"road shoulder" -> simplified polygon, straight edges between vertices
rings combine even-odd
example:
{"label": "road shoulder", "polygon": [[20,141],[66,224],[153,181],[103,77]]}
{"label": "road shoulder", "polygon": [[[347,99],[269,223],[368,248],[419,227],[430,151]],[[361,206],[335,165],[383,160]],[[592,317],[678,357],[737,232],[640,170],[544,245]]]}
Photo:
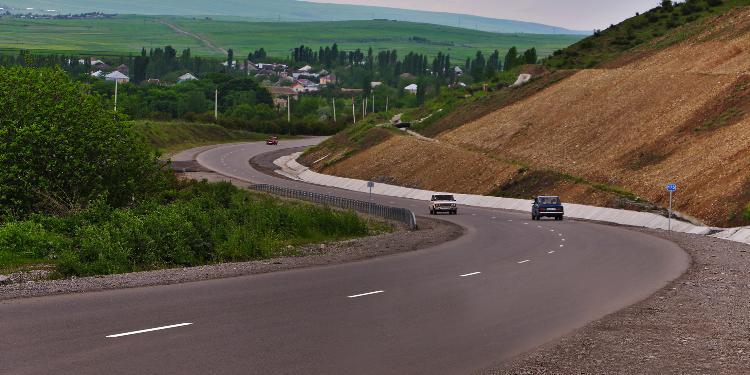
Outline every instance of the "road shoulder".
{"label": "road shoulder", "polygon": [[299,256],[237,263],[227,263],[184,268],[168,269],[153,271],[72,279],[28,281],[0,286],[0,301],[14,299],[54,295],[173,284],[284,271],[310,267],[340,264],[425,249],[456,239],[464,233],[464,228],[446,221],[426,218],[420,218],[420,230],[416,231],[400,230],[390,233],[356,239],[304,246],[297,249]]}

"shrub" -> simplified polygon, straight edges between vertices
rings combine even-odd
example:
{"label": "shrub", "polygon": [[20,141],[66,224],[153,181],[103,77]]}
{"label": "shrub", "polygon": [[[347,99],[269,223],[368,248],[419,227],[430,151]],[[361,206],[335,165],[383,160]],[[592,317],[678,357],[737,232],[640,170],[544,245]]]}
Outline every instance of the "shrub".
{"label": "shrub", "polygon": [[[280,255],[294,255],[287,251],[287,246],[324,240],[364,235],[368,233],[368,225],[353,212],[336,211],[307,204],[286,202],[240,190],[227,183],[212,184],[204,183],[185,183],[180,190],[168,193],[169,204],[161,201],[165,196],[161,195],[132,209],[120,209],[110,210],[94,204],[88,211],[61,220],[71,225],[52,224],[57,228],[73,227],[74,244],[67,250],[60,251],[60,260],[57,265],[58,272],[65,276],[75,275],[80,276],[129,272],[179,266],[191,266],[215,262],[263,259]],[[99,217],[99,222],[90,222],[91,217]]]}
{"label": "shrub", "polygon": [[0,227],[0,251],[9,252],[13,254],[27,258],[39,259],[48,258],[53,258],[70,247],[70,240],[61,235],[47,231],[43,226],[37,223],[28,221],[24,222],[10,222]]}
{"label": "shrub", "polygon": [[158,185],[162,177],[154,161],[154,155],[114,113],[103,110],[99,98],[86,94],[83,85],[71,81],[65,72],[59,69],[37,69],[20,67],[0,68],[0,108],[4,108],[0,115],[0,166],[0,215],[25,216],[33,212],[67,213],[86,206],[90,200],[102,197],[113,206],[124,206],[132,202],[134,198]]}

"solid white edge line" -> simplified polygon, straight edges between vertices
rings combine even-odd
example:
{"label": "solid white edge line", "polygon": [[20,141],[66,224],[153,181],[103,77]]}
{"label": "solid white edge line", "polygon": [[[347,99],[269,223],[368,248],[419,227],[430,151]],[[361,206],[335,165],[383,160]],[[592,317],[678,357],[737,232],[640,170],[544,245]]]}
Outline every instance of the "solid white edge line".
{"label": "solid white edge line", "polygon": [[383,289],[378,291],[375,291],[371,292],[348,296],[348,298],[356,298],[371,295],[382,293],[384,293]]}
{"label": "solid white edge line", "polygon": [[517,262],[519,264],[523,264],[531,261],[527,259],[528,260],[525,260]]}
{"label": "solid white edge line", "polygon": [[181,323],[177,324],[159,327],[153,328],[134,331],[116,334],[106,336],[106,338],[115,338],[132,335],[150,332],[168,329],[191,325],[194,323]]}
{"label": "solid white edge line", "polygon": [[472,272],[474,273],[469,273],[461,275],[459,276],[462,277],[467,277],[477,275],[482,273],[480,272]]}

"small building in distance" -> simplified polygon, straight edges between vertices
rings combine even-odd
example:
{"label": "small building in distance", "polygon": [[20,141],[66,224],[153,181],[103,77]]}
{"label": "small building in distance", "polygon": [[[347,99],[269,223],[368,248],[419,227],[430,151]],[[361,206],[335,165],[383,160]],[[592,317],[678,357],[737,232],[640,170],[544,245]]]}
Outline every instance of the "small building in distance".
{"label": "small building in distance", "polygon": [[130,79],[129,78],[129,77],[122,73],[118,71],[113,71],[105,76],[105,80],[108,81],[116,82],[121,83],[128,83]]}
{"label": "small building in distance", "polygon": [[127,65],[123,64],[120,64],[115,70],[120,71],[118,72],[125,74],[123,75],[128,75],[129,73],[129,68]]}
{"label": "small building in distance", "polygon": [[418,91],[418,85],[416,84],[411,84],[405,87],[404,86],[404,91],[405,91],[411,94],[415,94],[416,95]]}
{"label": "small building in distance", "polygon": [[197,78],[190,73],[186,73],[177,78],[177,83],[181,83],[189,81],[194,81],[199,79]]}
{"label": "small building in distance", "polygon": [[325,76],[321,76],[319,79],[320,85],[336,84],[336,77],[332,75],[327,75]]}

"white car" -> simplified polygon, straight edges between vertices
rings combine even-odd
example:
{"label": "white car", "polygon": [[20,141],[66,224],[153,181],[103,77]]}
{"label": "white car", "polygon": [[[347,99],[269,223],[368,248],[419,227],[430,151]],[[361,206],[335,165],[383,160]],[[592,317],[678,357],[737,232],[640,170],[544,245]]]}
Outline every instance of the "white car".
{"label": "white car", "polygon": [[448,213],[452,215],[457,215],[457,206],[456,201],[453,195],[449,194],[433,194],[429,206],[429,210],[431,215],[435,215],[441,213]]}

